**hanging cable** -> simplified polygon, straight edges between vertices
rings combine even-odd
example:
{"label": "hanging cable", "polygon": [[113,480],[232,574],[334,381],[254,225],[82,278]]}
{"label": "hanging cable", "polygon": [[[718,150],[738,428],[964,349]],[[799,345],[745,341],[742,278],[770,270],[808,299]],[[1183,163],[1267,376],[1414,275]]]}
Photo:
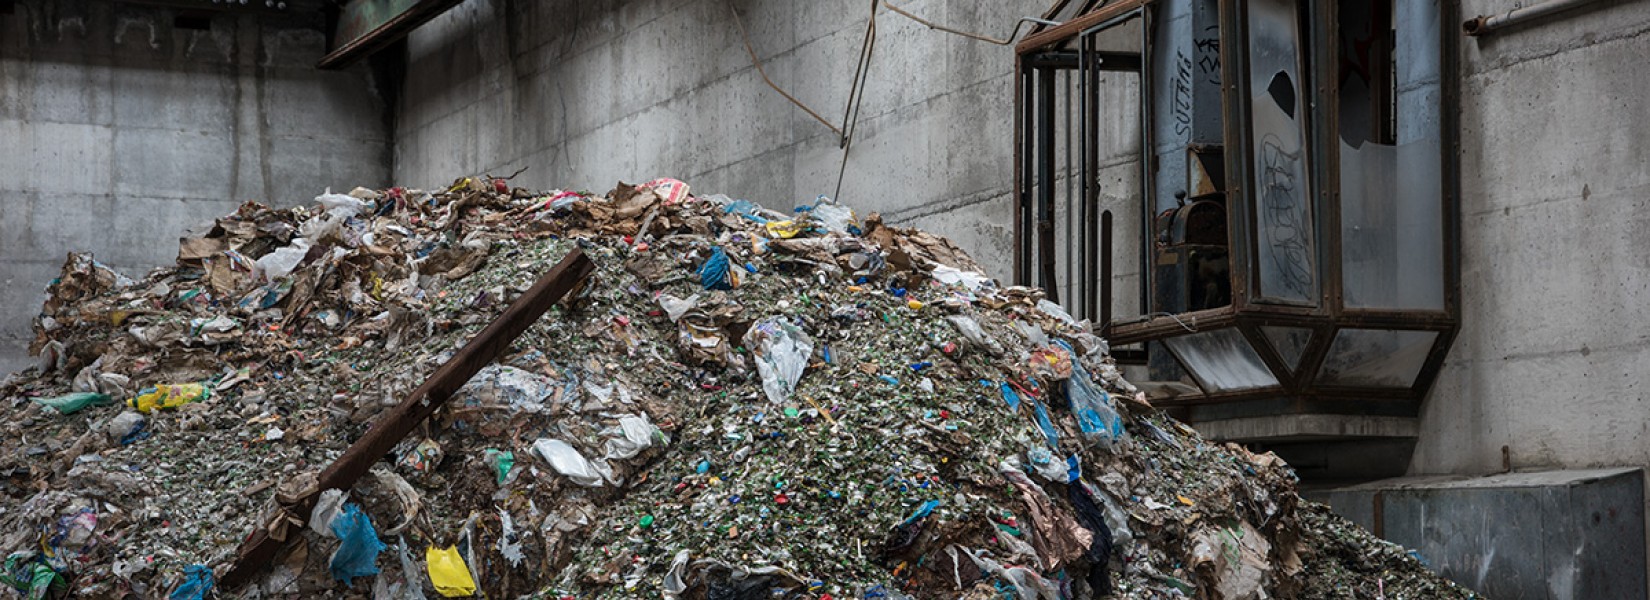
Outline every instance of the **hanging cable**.
{"label": "hanging cable", "polygon": [[840,137],[839,146],[844,150],[839,169],[839,174],[832,198],[840,202],[840,192],[851,148],[854,133],[857,128],[859,110],[863,103],[863,96],[869,76],[869,70],[876,42],[876,15],[880,0],[871,0],[871,10],[868,18],[866,33],[854,78],[854,82],[850,89],[849,100],[845,113],[843,126],[846,132]]}
{"label": "hanging cable", "polygon": [[766,73],[763,64],[756,54],[736,8],[730,0],[727,4],[743,39],[744,44],[755,68],[766,84],[793,104],[830,129],[840,137],[844,135],[842,129],[832,124],[812,109],[777,85]]}
{"label": "hanging cable", "polygon": [[1010,45],[1019,34],[1022,27],[1028,23],[1052,26],[1060,25],[1059,22],[1033,17],[1023,17],[1016,23],[1014,28],[1006,38],[995,38],[980,34],[957,29],[937,24],[906,11],[892,4],[882,3],[891,11],[906,17],[931,29],[997,45]]}

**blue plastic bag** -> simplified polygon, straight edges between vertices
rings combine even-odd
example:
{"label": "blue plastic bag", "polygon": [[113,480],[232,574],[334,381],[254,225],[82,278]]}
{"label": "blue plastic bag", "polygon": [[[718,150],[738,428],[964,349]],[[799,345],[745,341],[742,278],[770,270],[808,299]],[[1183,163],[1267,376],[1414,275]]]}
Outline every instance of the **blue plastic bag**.
{"label": "blue plastic bag", "polygon": [[1046,409],[1040,401],[1033,399],[1032,404],[1034,409],[1036,422],[1051,449],[1059,450],[1059,436],[1058,432],[1053,425]]}
{"label": "blue plastic bag", "polygon": [[730,259],[723,248],[717,247],[712,254],[701,267],[699,271],[700,280],[705,290],[727,290],[732,289],[732,276],[730,272]]}
{"label": "blue plastic bag", "polygon": [[169,600],[202,600],[214,588],[214,578],[212,570],[206,566],[197,564],[186,567],[185,572],[185,580],[168,596]]}
{"label": "blue plastic bag", "polygon": [[1003,397],[1012,412],[1017,412],[1020,404],[1020,397],[1006,381],[1000,385],[1000,390]]}
{"label": "blue plastic bag", "polygon": [[380,572],[376,565],[377,555],[387,547],[378,538],[369,518],[354,503],[346,503],[343,508],[330,525],[331,531],[340,541],[340,546],[333,554],[329,566],[333,577],[348,584],[353,578],[375,575]]}
{"label": "blue plastic bag", "polygon": [[909,524],[930,515],[934,509],[942,503],[938,500],[928,500],[916,508],[913,512],[902,524]]}
{"label": "blue plastic bag", "polygon": [[[1116,441],[1122,439],[1124,432],[1122,420],[1109,395],[1095,383],[1074,354],[1072,375],[1066,383],[1070,411],[1077,418],[1083,439],[1090,444],[1097,444],[1109,450]],[[1056,341],[1069,352],[1072,348],[1063,341]]]}

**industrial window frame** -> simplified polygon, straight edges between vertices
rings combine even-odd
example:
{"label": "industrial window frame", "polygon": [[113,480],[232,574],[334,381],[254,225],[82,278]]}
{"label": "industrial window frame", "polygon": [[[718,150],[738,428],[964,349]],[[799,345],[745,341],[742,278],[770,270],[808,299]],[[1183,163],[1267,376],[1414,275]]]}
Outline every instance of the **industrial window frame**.
{"label": "industrial window frame", "polygon": [[[1249,285],[1259,277],[1250,250],[1255,229],[1253,204],[1244,200],[1254,180],[1247,93],[1247,1],[1220,0],[1223,125],[1232,282],[1230,306],[1171,315],[1150,315],[1126,321],[1112,319],[1110,281],[1112,241],[1110,212],[1100,210],[1092,125],[1083,128],[1080,214],[1074,215],[1083,234],[1067,242],[1079,245],[1086,272],[1076,275],[1067,308],[1095,320],[1116,348],[1227,328],[1238,329],[1280,381],[1277,387],[1220,392],[1195,376],[1201,392],[1159,402],[1201,408],[1229,417],[1274,412],[1282,405],[1297,410],[1412,415],[1438,375],[1458,329],[1460,307],[1458,86],[1458,34],[1441,24],[1458,22],[1456,3],[1438,1],[1441,191],[1443,304],[1441,310],[1395,310],[1348,307],[1343,292],[1339,149],[1334,143],[1339,122],[1336,54],[1340,46],[1336,3],[1304,2],[1307,46],[1313,54],[1302,74],[1307,110],[1307,148],[1316,157],[1309,174],[1317,183],[1313,200],[1319,297],[1312,307],[1258,301]],[[1039,134],[1051,108],[1037,88],[1052,69],[1075,68],[1082,75],[1081,115],[1095,119],[1098,100],[1091,73],[1132,68],[1140,71],[1142,136],[1148,136],[1151,86],[1147,83],[1154,1],[1127,0],[1105,3],[1065,23],[1037,31],[1017,45],[1015,119],[1015,282],[1057,289],[1058,279],[1047,258],[1053,250],[1053,191],[1037,183],[1048,179],[1050,166],[1037,158],[1048,155],[1053,135]],[[1338,334],[1349,329],[1436,332],[1423,364],[1409,387],[1328,384],[1316,380]],[[1141,55],[1095,60],[1090,41],[1101,29],[1137,18],[1144,20]],[[1293,365],[1268,340],[1261,327],[1291,327],[1311,331],[1310,341]],[[1150,240],[1142,238],[1142,308],[1150,286]],[[1143,238],[1150,238],[1152,211],[1148,203],[1140,225]],[[1142,173],[1152,168],[1150,146],[1142,140]],[[1143,353],[1122,351],[1119,360],[1144,361]],[[1143,194],[1150,188],[1149,178],[1142,177]]]}

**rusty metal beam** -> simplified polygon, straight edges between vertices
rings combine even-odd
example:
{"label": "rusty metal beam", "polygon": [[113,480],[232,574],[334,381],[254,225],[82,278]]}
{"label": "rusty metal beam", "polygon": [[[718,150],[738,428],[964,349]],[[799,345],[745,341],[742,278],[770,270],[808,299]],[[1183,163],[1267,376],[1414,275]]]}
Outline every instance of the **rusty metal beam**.
{"label": "rusty metal beam", "polygon": [[238,558],[221,583],[227,589],[235,589],[269,566],[286,541],[272,536],[270,531],[279,531],[282,522],[307,522],[319,492],[330,489],[348,490],[409,433],[444,404],[453,393],[485,366],[494,361],[518,337],[543,314],[586,279],[594,269],[594,264],[576,247],[491,323],[471,340],[397,406],[379,417],[368,431],[321,473],[316,486],[282,507],[272,523],[252,533],[238,551]]}
{"label": "rusty metal beam", "polygon": [[1150,4],[1152,0],[1125,0],[1106,5],[1057,26],[1030,35],[1016,45],[1016,53],[1027,54],[1074,37],[1085,29]]}

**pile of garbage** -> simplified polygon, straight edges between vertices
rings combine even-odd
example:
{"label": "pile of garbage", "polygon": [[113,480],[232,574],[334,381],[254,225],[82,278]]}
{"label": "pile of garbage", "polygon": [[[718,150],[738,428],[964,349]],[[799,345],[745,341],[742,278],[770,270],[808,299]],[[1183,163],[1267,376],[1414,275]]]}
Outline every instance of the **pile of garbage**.
{"label": "pile of garbage", "polygon": [[[177,263],[134,281],[83,255],[70,256],[36,320],[38,365],[4,381],[0,469],[0,581],[28,597],[430,597],[867,598],[1473,598],[1430,572],[1414,557],[1297,496],[1293,471],[1275,456],[1211,442],[1152,408],[1109,358],[1106,342],[1032,288],[1001,286],[946,238],[893,226],[825,199],[785,214],[721,195],[697,196],[676,179],[620,186],[607,194],[511,189],[505,180],[466,177],[445,190],[361,190],[320,196],[312,206],[278,210],[249,202],[199,236],[181,239]],[[278,509],[542,275],[576,247],[596,263],[595,273],[458,391],[351,490],[325,490],[307,523],[280,523]],[[244,588],[219,585],[250,532],[281,527],[285,549]]]}

